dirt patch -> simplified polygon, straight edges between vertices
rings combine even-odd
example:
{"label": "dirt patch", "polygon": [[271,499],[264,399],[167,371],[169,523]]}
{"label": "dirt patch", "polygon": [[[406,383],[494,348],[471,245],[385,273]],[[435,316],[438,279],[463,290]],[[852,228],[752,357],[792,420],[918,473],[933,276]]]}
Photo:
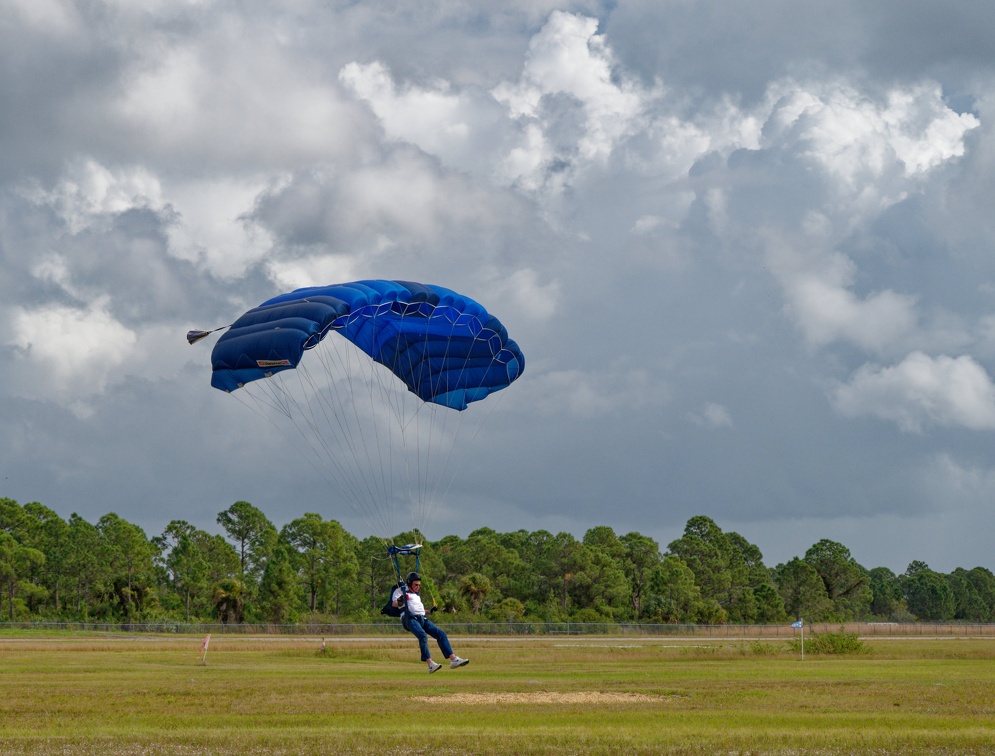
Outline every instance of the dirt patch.
{"label": "dirt patch", "polygon": [[414,697],[416,701],[431,704],[469,704],[473,705],[518,704],[536,705],[549,704],[632,704],[661,701],[660,697],[636,693],[579,691],[575,692],[558,692],[536,691],[538,692],[502,693],[456,693],[447,695]]}

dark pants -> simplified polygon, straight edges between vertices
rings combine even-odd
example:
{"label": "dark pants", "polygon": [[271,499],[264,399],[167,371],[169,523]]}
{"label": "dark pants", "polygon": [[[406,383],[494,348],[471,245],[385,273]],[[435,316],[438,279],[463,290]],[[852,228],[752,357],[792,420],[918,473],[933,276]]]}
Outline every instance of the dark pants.
{"label": "dark pants", "polygon": [[453,654],[446,632],[434,625],[426,616],[408,616],[405,624],[408,630],[418,638],[422,661],[426,661],[431,658],[428,647],[427,637],[430,636],[436,639],[440,650],[446,659]]}

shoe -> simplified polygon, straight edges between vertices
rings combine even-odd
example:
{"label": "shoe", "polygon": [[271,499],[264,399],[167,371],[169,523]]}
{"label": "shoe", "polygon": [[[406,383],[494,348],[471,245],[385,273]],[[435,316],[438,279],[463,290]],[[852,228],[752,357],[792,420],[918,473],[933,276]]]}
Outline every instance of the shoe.
{"label": "shoe", "polygon": [[457,656],[451,660],[450,667],[453,669],[469,664],[469,659],[464,659]]}
{"label": "shoe", "polygon": [[430,662],[428,669],[429,675],[441,669],[442,665],[434,662]]}

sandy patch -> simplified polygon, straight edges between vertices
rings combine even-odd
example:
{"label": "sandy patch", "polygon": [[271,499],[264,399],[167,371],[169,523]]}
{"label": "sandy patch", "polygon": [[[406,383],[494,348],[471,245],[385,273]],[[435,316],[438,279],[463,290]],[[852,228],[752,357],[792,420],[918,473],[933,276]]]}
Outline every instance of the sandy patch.
{"label": "sandy patch", "polygon": [[423,703],[436,704],[469,704],[473,705],[518,704],[536,705],[547,704],[629,704],[661,701],[660,697],[636,693],[579,691],[575,692],[543,692],[499,693],[458,693],[435,696],[415,696],[415,700]]}

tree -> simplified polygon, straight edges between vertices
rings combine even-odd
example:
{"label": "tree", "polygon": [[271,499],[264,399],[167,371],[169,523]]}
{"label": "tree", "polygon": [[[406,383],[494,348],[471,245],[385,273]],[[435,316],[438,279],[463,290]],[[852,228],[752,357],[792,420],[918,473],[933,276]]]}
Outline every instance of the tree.
{"label": "tree", "polygon": [[68,525],[59,515],[49,508],[37,502],[31,502],[23,506],[25,518],[29,523],[29,544],[43,553],[46,559],[39,567],[38,577],[46,592],[54,600],[54,610],[58,613],[61,608],[61,593],[62,581],[70,575],[66,566],[66,554],[68,547]]}
{"label": "tree", "polygon": [[298,600],[297,584],[297,575],[292,565],[288,546],[278,543],[267,563],[261,580],[259,593],[260,607],[263,618],[268,621],[281,624],[295,619]]}
{"label": "tree", "polygon": [[9,533],[0,531],[0,584],[6,593],[9,621],[13,622],[15,618],[15,596],[22,595],[29,597],[43,598],[46,593],[45,589],[32,583],[28,578],[32,571],[43,564],[46,556],[40,551],[21,544]]}
{"label": "tree", "polygon": [[2,497],[0,497],[0,531],[5,532],[13,537],[20,542],[24,541],[27,535],[27,518],[23,508],[14,500]]}
{"label": "tree", "polygon": [[213,587],[213,602],[215,611],[222,624],[235,623],[242,623],[244,608],[245,584],[237,578],[225,578]]}
{"label": "tree", "polygon": [[668,547],[670,553],[680,558],[692,572],[703,597],[715,599],[720,605],[729,604],[729,593],[732,582],[732,577],[729,567],[729,543],[719,527],[709,517],[697,516],[688,520],[682,537],[672,542]]}
{"label": "tree", "polygon": [[570,605],[571,590],[575,581],[579,576],[584,581],[583,572],[589,556],[582,543],[578,542],[570,533],[561,532],[555,536],[552,542],[549,554],[553,571],[551,575],[551,586],[559,599],[561,611],[566,612]]}
{"label": "tree", "polygon": [[832,603],[827,595],[824,583],[815,568],[803,560],[796,557],[786,563],[778,565],[775,569],[775,580],[785,608],[789,616],[815,621],[821,621],[827,618],[832,609]]}
{"label": "tree", "polygon": [[983,567],[976,567],[967,571],[965,577],[972,583],[980,598],[989,609],[989,613],[985,618],[986,621],[992,621],[995,617],[995,576],[990,570]]}
{"label": "tree", "polygon": [[520,530],[501,535],[497,539],[509,552],[513,552],[522,567],[515,582],[507,587],[509,593],[534,610],[541,606],[545,608],[540,612],[544,619],[556,619],[561,610],[557,607],[561,602],[556,599],[559,583],[556,553],[559,547],[557,539],[550,532],[543,530],[532,532]]}
{"label": "tree", "polygon": [[626,551],[624,545],[617,536],[613,529],[608,526],[597,526],[587,530],[583,537],[582,542],[586,545],[599,551],[617,560],[622,560],[625,556]]}
{"label": "tree", "polygon": [[968,572],[961,568],[957,568],[950,574],[945,576],[954,598],[954,619],[980,622],[987,618],[990,612],[989,608],[973,584],[968,578]]}
{"label": "tree", "polygon": [[303,581],[308,594],[308,607],[313,614],[316,610],[320,571],[324,557],[324,523],[319,514],[307,513],[302,518],[298,518],[284,526],[280,533],[280,541],[287,545],[289,554],[299,569],[295,571],[303,575]]}
{"label": "tree", "polygon": [[208,566],[191,533],[180,533],[176,543],[170,551],[166,563],[169,570],[172,574],[174,584],[183,597],[186,622],[190,621],[192,598],[203,596],[208,586]]}
{"label": "tree", "polygon": [[322,610],[338,616],[361,607],[363,603],[362,592],[357,580],[359,565],[356,554],[359,542],[335,520],[326,522],[326,537],[325,556],[319,597]]}
{"label": "tree", "polygon": [[112,512],[100,518],[96,526],[101,538],[101,554],[110,570],[119,606],[128,617],[141,612],[150,593],[153,568],[154,545],[150,542],[141,528],[124,520]]}
{"label": "tree", "polygon": [[673,554],[668,554],[654,571],[649,580],[649,593],[644,610],[644,616],[657,621],[671,623],[720,622],[725,620],[725,614],[714,600],[703,599],[700,588],[696,583],[695,576],[687,564],[679,557]]}
{"label": "tree", "polygon": [[230,539],[234,542],[240,561],[240,574],[243,580],[247,578],[256,579],[260,576],[266,560],[276,543],[278,534],[276,529],[262,511],[246,501],[237,501],[227,509],[217,515],[217,521],[224,529]]}
{"label": "tree", "polygon": [[873,598],[868,571],[858,564],[844,545],[828,539],[822,539],[807,550],[803,560],[811,565],[817,572],[825,587],[827,596],[832,603],[834,616],[840,620],[858,619],[868,616]]}
{"label": "tree", "polygon": [[589,530],[582,541],[581,568],[574,577],[571,589],[571,596],[576,607],[596,610],[601,617],[614,618],[629,611],[631,589],[624,570],[625,547],[618,539],[611,528],[602,527]]}
{"label": "tree", "polygon": [[783,622],[786,618],[784,602],[776,588],[771,583],[767,582],[757,586],[754,590],[757,608],[757,622],[770,624]]}
{"label": "tree", "polygon": [[750,622],[756,620],[758,608],[754,594],[754,588],[769,582],[759,549],[737,533],[723,533],[713,520],[703,515],[688,519],[683,536],[669,545],[669,551],[683,560],[692,571],[704,599],[714,599],[733,622]]}
{"label": "tree", "polygon": [[440,605],[440,610],[446,613],[455,614],[466,608],[466,604],[462,594],[457,586],[453,584],[448,584],[441,589],[439,597]]}
{"label": "tree", "polygon": [[240,575],[239,558],[231,544],[219,535],[212,535],[182,520],[173,520],[167,525],[162,534],[152,539],[160,553],[159,561],[168,573],[170,588],[182,597],[188,622],[192,608],[197,612],[206,611],[212,601],[213,586]]}
{"label": "tree", "polygon": [[906,610],[903,590],[898,577],[889,569],[885,567],[874,567],[869,572],[872,597],[870,609],[873,616],[888,620],[897,617]]}
{"label": "tree", "polygon": [[654,571],[661,564],[662,558],[658,543],[653,539],[635,532],[630,532],[620,539],[624,548],[623,569],[629,582],[630,590],[629,594],[633,616],[638,619],[642,614],[644,597],[649,588],[649,581]]}
{"label": "tree", "polygon": [[88,617],[90,606],[91,588],[99,583],[106,567],[101,557],[101,537],[97,528],[74,512],[70,517],[68,524],[66,563],[67,574],[76,576],[76,613],[84,619]]}
{"label": "tree", "polygon": [[482,528],[472,532],[464,541],[452,535],[432,545],[433,550],[440,556],[444,565],[444,573],[439,576],[443,582],[458,582],[463,575],[476,572],[485,575],[490,581],[492,589],[503,595],[510,594],[521,596],[528,593],[528,569],[516,550],[507,546],[491,528]]}
{"label": "tree", "polygon": [[378,613],[380,609],[386,602],[396,585],[397,580],[381,539],[370,536],[355,544],[355,555],[357,563],[357,577],[359,569],[364,574],[362,592],[368,596],[368,608],[370,613]]}
{"label": "tree", "polygon": [[953,618],[956,608],[954,594],[944,576],[931,570],[923,561],[912,561],[901,579],[901,583],[909,609],[919,620],[948,620]]}
{"label": "tree", "polygon": [[489,619],[496,622],[519,622],[523,617],[525,608],[521,601],[513,597],[507,597],[491,609],[488,614]]}
{"label": "tree", "polygon": [[344,531],[337,521],[323,521],[320,515],[307,512],[303,517],[296,519],[284,526],[280,534],[280,540],[289,547],[288,552],[295,560],[308,596],[308,606],[312,613],[317,612],[319,595],[324,599],[340,595],[341,581],[354,581],[358,568],[354,552],[349,547]]}
{"label": "tree", "polygon": [[474,572],[464,576],[459,583],[459,593],[466,598],[469,603],[471,611],[476,614],[480,612],[485,598],[491,590],[492,587],[490,579],[484,574],[478,572]]}

